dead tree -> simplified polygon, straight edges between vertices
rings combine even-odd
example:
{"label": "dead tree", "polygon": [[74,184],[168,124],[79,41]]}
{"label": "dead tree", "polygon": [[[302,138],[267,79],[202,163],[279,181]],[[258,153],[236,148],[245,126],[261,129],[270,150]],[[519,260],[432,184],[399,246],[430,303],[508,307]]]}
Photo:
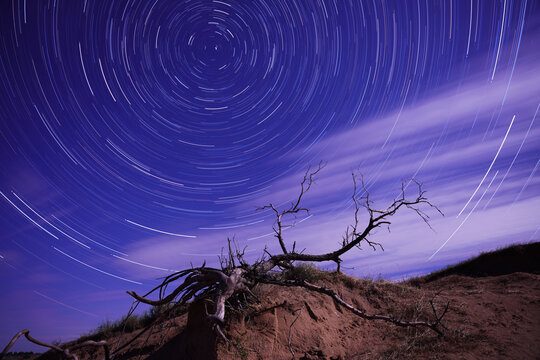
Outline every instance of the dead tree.
{"label": "dead tree", "polygon": [[[275,213],[276,219],[273,231],[282,253],[272,255],[266,248],[260,259],[250,264],[244,259],[244,251],[232,246],[229,238],[227,255],[220,258],[221,269],[203,266],[184,270],[169,275],[157,286],[142,296],[132,291],[126,292],[138,302],[156,306],[171,304],[179,305],[198,300],[209,299],[213,301],[213,310],[205,315],[207,321],[225,341],[229,341],[220,328],[225,324],[226,301],[234,295],[243,292],[255,297],[250,288],[260,283],[291,287],[301,287],[327,296],[353,313],[367,320],[379,320],[388,322],[401,327],[423,327],[431,330],[440,336],[444,336],[442,320],[448,309],[448,302],[440,315],[431,300],[430,302],[434,317],[434,321],[406,321],[382,314],[368,314],[346,302],[333,290],[310,283],[302,279],[286,280],[273,269],[293,269],[296,262],[335,262],[339,273],[342,255],[365,244],[374,249],[378,248],[384,250],[381,244],[370,239],[373,230],[383,226],[391,226],[390,218],[403,208],[412,210],[429,225],[429,217],[420,207],[426,207],[441,211],[428,201],[420,183],[411,179],[417,187],[418,194],[412,199],[406,197],[406,184],[402,183],[400,195],[385,209],[375,209],[362,177],[352,174],[353,186],[354,221],[347,229],[338,247],[332,251],[320,254],[312,254],[297,251],[295,241],[290,248],[284,239],[283,230],[295,226],[295,220],[300,213],[309,213],[309,209],[301,206],[304,195],[309,191],[314,182],[314,178],[324,166],[321,162],[314,171],[307,170],[300,184],[301,188],[298,197],[284,211],[271,204],[262,207],[258,210],[269,210]],[[0,355],[0,360],[21,335],[25,335],[27,339],[39,345],[45,346],[62,353],[67,358],[78,360],[70,351],[83,346],[103,346],[105,350],[105,358],[109,360],[109,350],[106,341],[97,342],[89,341],[70,347],[62,347],[44,343],[30,337],[28,330],[22,330],[15,336]],[[363,207],[369,216],[366,227],[360,228],[359,213]],[[168,286],[178,281],[181,283],[166,296]],[[158,300],[152,300],[147,297],[156,292],[158,293]],[[359,180],[362,188],[357,189]],[[286,223],[292,217],[292,223]],[[110,354],[113,356],[119,349]]]}
{"label": "dead tree", "polygon": [[[298,197],[284,211],[271,204],[262,207],[258,210],[271,210],[276,214],[276,220],[273,229],[281,250],[280,254],[272,254],[266,249],[260,259],[251,264],[247,263],[244,258],[244,252],[237,249],[233,250],[229,239],[228,256],[221,259],[221,270],[204,266],[184,270],[166,277],[162,283],[143,296],[131,291],[127,293],[140,302],[152,305],[161,305],[171,303],[183,304],[190,300],[212,299],[214,304],[213,312],[207,314],[207,320],[224,340],[228,341],[221,329],[225,319],[225,302],[234,294],[246,292],[252,295],[250,288],[257,284],[262,283],[284,286],[302,287],[309,290],[327,295],[353,313],[365,319],[386,321],[402,327],[425,327],[442,336],[442,319],[448,309],[448,303],[442,314],[438,314],[433,304],[434,321],[403,321],[387,315],[368,314],[349,304],[339,297],[335,291],[312,284],[304,280],[285,280],[273,269],[293,269],[296,262],[335,262],[339,273],[342,255],[365,244],[375,249],[379,247],[383,250],[382,245],[369,238],[373,230],[383,226],[391,226],[390,218],[403,208],[407,208],[413,211],[429,225],[429,217],[420,207],[425,206],[441,211],[428,201],[420,183],[412,179],[417,188],[418,194],[410,200],[406,196],[406,187],[403,181],[400,195],[384,210],[375,209],[362,177],[358,177],[353,173],[353,191],[352,200],[355,207],[354,221],[348,228],[338,248],[330,252],[319,254],[312,254],[296,251],[296,242],[289,249],[283,235],[283,230],[295,225],[294,221],[299,213],[309,213],[308,209],[301,206],[302,200],[313,184],[314,178],[324,166],[321,162],[313,172],[309,168],[304,175]],[[359,212],[363,207],[369,216],[366,227],[359,229]],[[175,281],[183,281],[169,295],[165,296],[166,288]],[[158,290],[158,300],[150,300],[148,296]],[[293,224],[286,224],[286,218],[293,217]],[[357,188],[360,179],[361,189]]]}

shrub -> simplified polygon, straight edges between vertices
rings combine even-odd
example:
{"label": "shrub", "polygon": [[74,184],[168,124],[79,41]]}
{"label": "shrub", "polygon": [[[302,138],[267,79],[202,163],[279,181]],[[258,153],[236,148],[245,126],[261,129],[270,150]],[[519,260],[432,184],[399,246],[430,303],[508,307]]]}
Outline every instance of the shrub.
{"label": "shrub", "polygon": [[283,271],[282,275],[284,279],[289,280],[304,280],[309,282],[313,282],[324,279],[328,276],[327,273],[319,269],[312,263],[301,263],[289,269]]}

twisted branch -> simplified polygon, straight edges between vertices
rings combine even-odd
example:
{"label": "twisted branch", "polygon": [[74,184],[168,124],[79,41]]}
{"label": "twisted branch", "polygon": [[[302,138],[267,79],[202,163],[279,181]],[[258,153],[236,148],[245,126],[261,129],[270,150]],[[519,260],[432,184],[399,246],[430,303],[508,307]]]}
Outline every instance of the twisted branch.
{"label": "twisted branch", "polygon": [[[177,303],[184,303],[192,299],[206,298],[212,296],[214,297],[214,306],[213,313],[207,313],[206,318],[208,322],[212,323],[219,335],[228,342],[228,340],[221,330],[220,326],[224,324],[225,312],[225,303],[234,293],[244,291],[253,294],[245,284],[244,274],[245,270],[238,268],[232,269],[230,275],[225,274],[225,272],[211,268],[201,267],[183,271],[173,274],[168,277],[158,286],[142,297],[133,291],[126,292],[140,302],[155,306],[169,303],[179,296]],[[162,298],[164,288],[173,281],[180,279],[185,276],[184,281],[170,294],[166,297]],[[154,301],[145,297],[157,290],[160,290],[160,299]]]}
{"label": "twisted branch", "polygon": [[[354,223],[347,228],[345,237],[343,239],[339,248],[331,252],[320,254],[307,254],[294,252],[294,246],[292,252],[288,252],[284,251],[282,254],[270,255],[269,260],[273,266],[279,266],[283,264],[289,264],[294,261],[320,262],[327,261],[334,261],[338,266],[338,273],[340,269],[341,256],[355,247],[359,248],[362,242],[366,243],[375,250],[377,246],[384,250],[381,244],[377,242],[371,241],[368,237],[373,230],[384,225],[389,226],[391,223],[389,219],[401,208],[407,208],[414,211],[418,215],[429,225],[429,216],[419,208],[422,205],[426,205],[437,210],[441,215],[442,213],[438,207],[429,202],[425,196],[425,190],[422,189],[422,184],[413,179],[412,181],[418,186],[418,193],[415,198],[410,200],[406,198],[404,181],[402,183],[400,196],[393,201],[386,209],[382,210],[374,209],[364,182],[363,177],[359,177],[362,185],[363,194],[359,197],[357,186],[357,179],[356,174],[352,173],[354,189],[352,197],[355,206]],[[369,215],[368,223],[362,231],[358,230],[358,215],[360,207],[364,207]],[[283,248],[284,244],[281,232],[281,218],[284,214],[288,214],[290,210],[279,213],[275,210],[278,215],[276,236]],[[296,209],[303,209],[298,207],[299,201],[294,204]],[[302,192],[298,199],[302,198],[303,194]],[[311,174],[316,174],[320,169]],[[304,179],[309,178],[305,174]]]}
{"label": "twisted branch", "polygon": [[70,352],[76,349],[87,346],[103,346],[105,354],[105,360],[110,360],[110,355],[108,346],[106,341],[100,341],[98,342],[90,340],[64,348],[55,345],[42,342],[30,336],[30,332],[27,328],[18,332],[12,339],[4,349],[0,356],[0,360],[6,355],[9,350],[23,334],[29,341],[38,345],[50,348],[56,351],[63,353],[66,358],[69,359],[78,360],[77,356]]}
{"label": "twisted branch", "polygon": [[[311,167],[308,167],[301,182],[301,189],[299,195],[295,201],[291,202],[291,205],[287,209],[280,212],[272,203],[268,205],[258,208],[257,210],[271,209],[276,215],[276,226],[272,226],[276,237],[282,250],[283,254],[287,254],[288,251],[283,238],[283,229],[292,227],[296,224],[288,225],[283,225],[283,218],[287,215],[294,215],[296,219],[296,214],[303,212],[309,213],[309,209],[300,207],[300,204],[304,195],[309,191],[314,181],[314,177],[324,168],[325,164],[321,161],[318,165],[316,170],[310,172]],[[295,253],[295,243],[293,243],[292,253]]]}

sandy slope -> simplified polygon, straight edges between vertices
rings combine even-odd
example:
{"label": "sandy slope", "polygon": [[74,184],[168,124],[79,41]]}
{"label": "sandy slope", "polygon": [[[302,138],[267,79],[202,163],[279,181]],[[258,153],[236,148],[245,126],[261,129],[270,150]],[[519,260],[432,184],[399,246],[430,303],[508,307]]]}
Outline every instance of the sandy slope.
{"label": "sandy slope", "polygon": [[[370,313],[388,313],[404,319],[430,320],[432,312],[429,300],[435,298],[435,306],[440,309],[450,300],[450,310],[444,320],[449,329],[445,338],[441,339],[432,332],[420,329],[400,328],[382,321],[366,321],[336,305],[324,295],[311,293],[303,289],[284,288],[267,285],[258,286],[255,291],[261,303],[254,302],[240,310],[228,312],[228,323],[224,331],[232,344],[217,339],[200,318],[204,311],[204,304],[193,307],[192,312],[156,325],[118,353],[115,359],[291,359],[293,349],[296,359],[540,359],[540,275],[525,273],[514,273],[507,275],[477,278],[451,275],[429,282],[422,280],[411,283],[396,283],[353,279],[342,275],[328,274],[318,283],[334,289],[348,302]],[[109,339],[109,343],[122,345],[140,331]],[[102,359],[102,353],[91,352],[78,353],[82,359]],[[55,355],[48,353],[39,359],[56,359]]]}

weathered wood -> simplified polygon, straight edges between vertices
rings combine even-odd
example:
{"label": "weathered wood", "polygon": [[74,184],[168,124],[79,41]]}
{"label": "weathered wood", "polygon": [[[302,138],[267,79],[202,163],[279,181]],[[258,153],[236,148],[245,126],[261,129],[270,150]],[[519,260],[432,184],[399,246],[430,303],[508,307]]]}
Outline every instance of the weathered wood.
{"label": "weathered wood", "polygon": [[108,345],[106,341],[101,341],[97,342],[89,340],[82,343],[73,345],[69,347],[64,348],[51,344],[46,343],[38,340],[29,335],[30,332],[27,328],[18,332],[12,339],[4,349],[0,356],[0,360],[6,355],[9,350],[23,334],[29,341],[38,345],[50,348],[54,350],[64,354],[65,358],[69,359],[78,360],[77,356],[70,352],[76,349],[87,346],[103,346],[105,354],[105,360],[110,360],[110,355]]}

